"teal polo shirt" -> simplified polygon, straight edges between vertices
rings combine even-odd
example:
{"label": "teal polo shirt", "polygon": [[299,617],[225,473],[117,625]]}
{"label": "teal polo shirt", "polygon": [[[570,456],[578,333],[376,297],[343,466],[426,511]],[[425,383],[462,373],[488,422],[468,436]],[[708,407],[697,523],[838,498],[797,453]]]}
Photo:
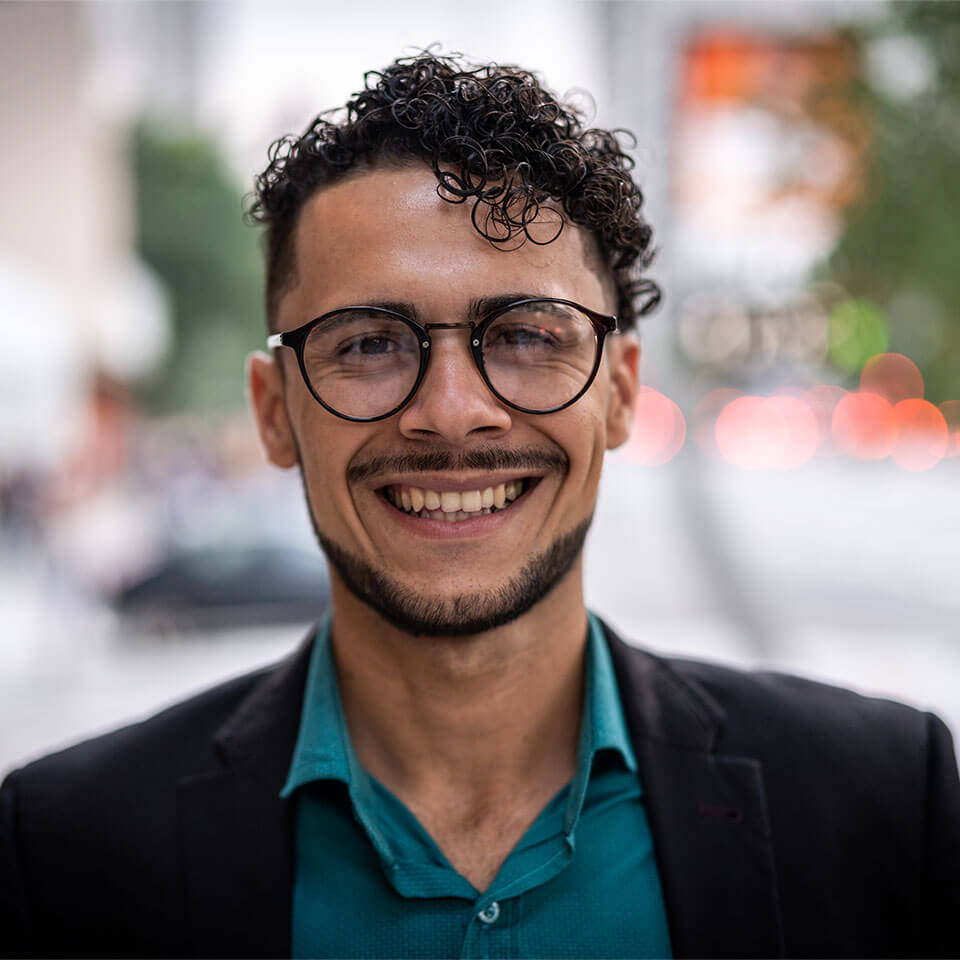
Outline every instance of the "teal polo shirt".
{"label": "teal polo shirt", "polygon": [[598,620],[590,614],[586,666],[586,686],[575,776],[546,806],[515,847],[487,890],[479,891],[453,868],[439,847],[402,802],[361,767],[354,752],[342,712],[330,642],[330,620],[319,628],[311,657],[297,743],[282,797],[296,797],[296,866],[292,918],[293,957],[460,957],[469,958],[580,957],[671,957],[663,900],[633,750],[627,731],[606,639]]}

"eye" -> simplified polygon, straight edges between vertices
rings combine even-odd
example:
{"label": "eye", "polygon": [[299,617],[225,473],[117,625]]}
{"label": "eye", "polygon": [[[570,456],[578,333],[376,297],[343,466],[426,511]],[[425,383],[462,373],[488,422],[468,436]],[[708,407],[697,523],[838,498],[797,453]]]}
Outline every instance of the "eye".
{"label": "eye", "polygon": [[397,341],[396,337],[387,332],[374,333],[368,332],[353,337],[341,343],[337,350],[337,355],[343,357],[354,355],[368,356],[383,355],[395,352],[402,349],[402,345]]}
{"label": "eye", "polygon": [[554,332],[544,327],[534,324],[516,321],[511,321],[495,325],[486,337],[488,346],[507,346],[512,347],[535,346],[547,346],[556,344],[557,338]]}

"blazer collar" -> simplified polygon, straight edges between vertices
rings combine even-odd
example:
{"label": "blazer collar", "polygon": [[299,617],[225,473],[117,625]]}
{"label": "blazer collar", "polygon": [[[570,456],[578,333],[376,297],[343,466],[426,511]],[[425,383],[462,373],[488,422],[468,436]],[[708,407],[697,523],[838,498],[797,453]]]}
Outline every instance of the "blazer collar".
{"label": "blazer collar", "polygon": [[634,742],[675,957],[778,957],[784,955],[781,916],[761,766],[757,759],[718,752],[725,716],[724,710],[701,684],[681,676],[665,660],[627,645],[605,625],[628,725]]}
{"label": "blazer collar", "polygon": [[179,831],[183,867],[190,955],[214,957],[273,957],[290,955],[292,897],[294,877],[294,809],[291,801],[280,798],[296,738],[314,628],[293,654],[263,676],[214,736],[214,752],[218,762],[213,771],[183,779],[179,785]]}

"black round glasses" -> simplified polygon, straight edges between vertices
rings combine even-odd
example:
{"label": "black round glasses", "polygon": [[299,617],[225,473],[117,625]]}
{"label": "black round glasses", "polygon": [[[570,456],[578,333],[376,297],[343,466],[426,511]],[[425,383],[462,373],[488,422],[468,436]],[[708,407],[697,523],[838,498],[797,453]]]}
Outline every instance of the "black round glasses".
{"label": "black round glasses", "polygon": [[598,313],[566,299],[528,298],[501,304],[475,322],[422,324],[396,310],[375,306],[346,306],[324,314],[293,330],[269,336],[267,347],[287,346],[295,350],[303,379],[315,399],[332,414],[349,421],[370,422],[393,416],[411,401],[424,378],[430,360],[431,330],[468,328],[471,353],[481,377],[497,399],[519,412],[544,415],[567,408],[587,392],[598,371],[605,337],[617,329],[617,317]]}

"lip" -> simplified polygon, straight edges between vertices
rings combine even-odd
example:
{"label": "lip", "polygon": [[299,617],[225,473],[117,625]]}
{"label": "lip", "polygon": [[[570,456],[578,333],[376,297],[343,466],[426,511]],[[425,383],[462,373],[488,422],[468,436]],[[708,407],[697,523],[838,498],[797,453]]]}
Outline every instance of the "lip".
{"label": "lip", "polygon": [[[491,514],[479,514],[475,517],[454,523],[442,520],[424,519],[411,516],[393,506],[382,494],[375,494],[374,499],[392,520],[405,531],[429,539],[443,540],[470,538],[484,536],[495,532],[510,521],[511,516],[517,516],[525,510],[528,499],[539,484],[535,484],[532,488],[527,490],[508,507]],[[512,474],[509,479],[532,478],[532,474]],[[460,489],[447,486],[443,490],[462,492]],[[467,485],[461,489],[470,490],[477,488]],[[385,484],[376,489],[380,489],[393,484]],[[505,481],[497,479],[496,483]]]}

